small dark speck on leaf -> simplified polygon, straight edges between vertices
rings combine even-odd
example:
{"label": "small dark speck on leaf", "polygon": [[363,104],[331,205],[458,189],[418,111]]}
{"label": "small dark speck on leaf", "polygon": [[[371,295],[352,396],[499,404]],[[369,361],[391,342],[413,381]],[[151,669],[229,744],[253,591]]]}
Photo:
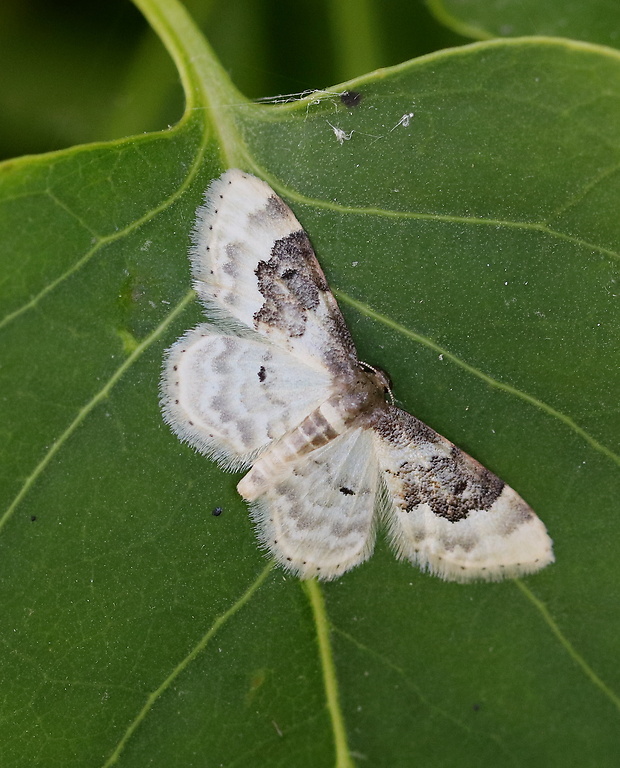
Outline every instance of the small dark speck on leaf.
{"label": "small dark speck on leaf", "polygon": [[354,491],[346,487],[342,487],[339,489],[342,494],[347,495],[355,495]]}
{"label": "small dark speck on leaf", "polygon": [[212,510],[212,515],[217,517],[221,515],[223,511],[223,508],[219,507],[217,507]]}
{"label": "small dark speck on leaf", "polygon": [[37,517],[36,515],[32,515],[30,518],[31,522],[33,522],[37,521]]}
{"label": "small dark speck on leaf", "polygon": [[341,102],[347,107],[354,107],[358,106],[362,99],[362,94],[357,91],[343,91],[340,95]]}

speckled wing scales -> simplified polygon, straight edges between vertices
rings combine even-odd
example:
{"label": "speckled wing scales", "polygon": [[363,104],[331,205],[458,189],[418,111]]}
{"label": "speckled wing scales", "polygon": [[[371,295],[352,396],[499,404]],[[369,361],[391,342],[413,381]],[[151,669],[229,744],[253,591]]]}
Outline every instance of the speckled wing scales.
{"label": "speckled wing scales", "polygon": [[205,194],[205,204],[198,211],[191,257],[194,287],[210,314],[257,332],[274,344],[307,362],[311,366],[330,369],[339,364],[354,365],[356,361],[354,344],[305,232],[290,209],[264,181],[233,168],[213,182]]}
{"label": "speckled wing scales", "polygon": [[264,181],[233,168],[214,181],[205,194],[205,204],[198,209],[190,254],[194,286],[212,318],[219,320],[222,331],[205,324],[189,332],[172,346],[167,355],[161,389],[164,417],[179,437],[228,468],[247,467],[265,446],[300,424],[304,418],[331,395],[334,371],[354,367],[356,358],[353,343],[305,233],[292,212]]}
{"label": "speckled wing scales", "polygon": [[411,415],[390,405],[375,422],[375,446],[389,501],[384,513],[391,543],[397,555],[444,579],[463,582],[481,579],[494,580],[535,572],[553,561],[552,543],[542,522],[518,494],[475,460]]}
{"label": "speckled wing scales", "polygon": [[377,493],[379,485],[378,469],[371,431],[358,428],[349,430],[315,451],[302,456],[291,467],[291,471],[272,486],[252,504],[252,514],[261,543],[281,565],[302,578],[317,577],[323,580],[336,578],[368,558],[374,548]]}
{"label": "speckled wing scales", "polygon": [[327,398],[332,380],[324,372],[313,370],[292,356],[265,342],[219,332],[208,324],[203,324],[185,334],[168,350],[162,382],[162,406],[165,420],[180,438],[229,468],[240,468],[248,465],[265,446],[295,427]]}

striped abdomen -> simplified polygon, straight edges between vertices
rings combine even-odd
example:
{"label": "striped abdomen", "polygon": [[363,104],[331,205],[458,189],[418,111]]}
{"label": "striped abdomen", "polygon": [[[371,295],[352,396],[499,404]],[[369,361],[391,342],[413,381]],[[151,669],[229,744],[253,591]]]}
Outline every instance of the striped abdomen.
{"label": "striped abdomen", "polygon": [[241,496],[249,501],[253,501],[268,489],[282,475],[290,471],[290,466],[296,459],[331,441],[344,432],[363,413],[385,405],[382,388],[378,386],[375,377],[358,370],[353,381],[347,382],[349,391],[333,395],[301,422],[297,427],[269,446],[238,485],[237,489]]}

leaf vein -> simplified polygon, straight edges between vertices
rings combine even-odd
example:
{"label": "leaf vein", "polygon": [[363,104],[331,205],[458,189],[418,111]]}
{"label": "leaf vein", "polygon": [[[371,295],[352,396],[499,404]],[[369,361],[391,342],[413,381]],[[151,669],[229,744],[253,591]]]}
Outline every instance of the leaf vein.
{"label": "leaf vein", "polygon": [[8,522],[19,505],[55,456],[79,426],[99,403],[105,399],[124,374],[151,344],[163,333],[168,326],[195,298],[194,290],[190,290],[177,305],[154,330],[151,334],[138,344],[134,350],[116,370],[101,389],[93,395],[89,401],[81,408],[66,428],[54,441],[35,467],[26,478],[17,494],[0,519],[0,531]]}
{"label": "leaf vein", "polygon": [[191,650],[176,666],[161,684],[148,697],[143,707],[128,727],[110,756],[103,765],[103,768],[108,768],[116,763],[122,751],[127,743],[156,702],[175,680],[204,649],[221,627],[241,609],[245,606],[265,581],[274,565],[271,561],[233,605],[215,619],[208,631],[204,634],[200,640]]}
{"label": "leaf vein", "polygon": [[[0,319],[0,330],[26,312],[33,309],[50,293],[74,274],[80,271],[102,248],[123,238],[135,231],[176,202],[187,189],[199,171],[206,149],[206,135],[183,181],[178,188],[157,206],[123,228],[108,235],[97,236],[97,242],[85,252],[83,256],[57,277],[46,285],[29,300],[12,312]],[[48,190],[48,196],[68,213],[74,217],[87,231],[94,232],[91,228],[69,209],[54,195]]]}
{"label": "leaf vein", "polygon": [[421,220],[491,227],[497,229],[501,228],[532,231],[547,235],[565,241],[582,248],[594,251],[611,259],[620,259],[620,252],[610,249],[576,236],[554,229],[545,222],[512,221],[507,219],[499,219],[436,213],[408,211],[399,211],[376,207],[358,207],[342,205],[334,202],[311,198],[283,186],[278,180],[271,177],[265,172],[260,170],[256,172],[264,177],[285,199],[292,200],[300,204],[345,214],[378,216],[400,220]]}
{"label": "leaf vein", "polygon": [[348,304],[367,316],[382,323],[413,340],[443,355],[443,359],[448,359],[468,372],[476,376],[490,386],[504,391],[521,399],[562,422],[583,439],[593,448],[620,466],[620,456],[597,440],[571,418],[543,401],[511,385],[496,379],[478,369],[419,333],[414,332],[382,314],[374,310],[367,305],[352,298],[340,290],[332,289],[338,299]]}
{"label": "leaf vein", "polygon": [[494,742],[506,757],[510,758],[515,765],[519,764],[514,754],[506,747],[498,736],[491,734],[482,734],[476,731],[441,707],[431,702],[421,691],[418,685],[413,682],[402,668],[387,658],[382,654],[367,646],[348,633],[332,624],[331,629],[362,652],[371,656],[399,675],[409,689],[415,693],[419,700],[425,707],[441,716],[470,736],[483,736]]}
{"label": "leaf vein", "polygon": [[518,579],[513,579],[515,585],[530,602],[534,605],[553,634],[574,662],[579,666],[586,676],[612,703],[620,712],[620,698],[594,671],[585,660],[577,651],[560,629],[543,601],[536,597],[522,581]]}
{"label": "leaf vein", "polygon": [[616,163],[608,168],[603,169],[600,173],[590,180],[585,184],[561,206],[556,209],[548,219],[548,221],[545,225],[551,229],[549,222],[554,219],[557,219],[564,215],[582,201],[601,184],[605,180],[618,174],[620,167],[620,163]]}

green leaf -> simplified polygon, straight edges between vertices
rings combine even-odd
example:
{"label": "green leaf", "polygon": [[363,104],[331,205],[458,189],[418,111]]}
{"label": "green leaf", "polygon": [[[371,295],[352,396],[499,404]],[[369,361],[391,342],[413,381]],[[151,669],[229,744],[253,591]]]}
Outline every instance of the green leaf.
{"label": "green leaf", "polygon": [[504,0],[500,3],[491,3],[486,0],[427,0],[427,4],[436,17],[450,28],[463,36],[484,39],[495,37],[512,37],[528,35],[551,36],[577,39],[610,46],[616,48],[620,46],[620,6],[605,0],[590,0],[586,2],[559,0]]}
{"label": "green leaf", "polygon": [[[0,579],[3,643],[3,766],[378,766],[615,765],[620,745],[617,588],[620,567],[614,530],[618,495],[618,196],[620,60],[611,50],[571,42],[524,40],[473,45],[424,57],[285,105],[252,105],[236,92],[189,18],[173,0],[140,0],[139,4],[171,53],[186,91],[187,109],[180,123],[167,131],[0,165],[1,331]],[[372,560],[330,585],[304,584],[270,566],[258,549],[245,506],[235,491],[237,479],[179,443],[162,422],[157,399],[163,350],[202,317],[190,287],[186,253],[194,212],[211,177],[236,164],[265,178],[289,201],[307,229],[352,330],[361,358],[389,370],[399,402],[502,476],[532,503],[555,539],[557,563],[527,580],[465,586],[443,582],[396,561],[382,540]],[[346,108],[335,94],[347,88],[363,95],[358,106]]]}

